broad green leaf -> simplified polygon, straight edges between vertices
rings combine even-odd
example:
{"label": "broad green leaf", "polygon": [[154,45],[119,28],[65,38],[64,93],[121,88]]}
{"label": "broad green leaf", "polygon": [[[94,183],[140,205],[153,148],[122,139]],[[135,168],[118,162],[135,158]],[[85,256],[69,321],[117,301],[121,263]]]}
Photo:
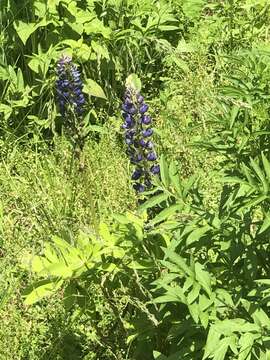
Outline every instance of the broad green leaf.
{"label": "broad green leaf", "polygon": [[201,312],[203,312],[211,306],[214,302],[213,298],[211,299],[209,299],[206,295],[202,294],[199,297],[199,307]]}
{"label": "broad green leaf", "polygon": [[169,293],[165,295],[163,295],[158,297],[153,300],[153,303],[158,303],[156,304],[162,303],[175,302],[179,302],[181,300],[178,295]]}
{"label": "broad green leaf", "polygon": [[51,276],[55,277],[68,278],[72,277],[73,273],[73,272],[72,268],[68,266],[64,263],[60,262],[56,263],[52,263],[45,268],[41,271],[40,272],[41,275]]}
{"label": "broad green leaf", "polygon": [[100,85],[95,82],[94,80],[90,79],[86,79],[86,83],[84,86],[83,91],[91,96],[92,96],[105,99],[107,100],[107,98],[103,90]]}
{"label": "broad green leaf", "polygon": [[259,280],[255,280],[255,282],[262,284],[269,285],[270,287],[270,279],[257,279]]}
{"label": "broad green leaf", "polygon": [[184,0],[183,3],[183,11],[186,16],[191,19],[193,19],[199,17],[203,8],[203,7],[206,3],[206,0]]}
{"label": "broad green leaf", "polygon": [[192,304],[199,296],[200,290],[201,288],[199,284],[195,282],[194,286],[193,286],[192,290],[190,290],[187,296],[187,302],[188,304]]}
{"label": "broad green leaf", "polygon": [[220,340],[217,348],[214,354],[213,360],[224,360],[226,354],[228,350],[228,346],[229,347],[232,340],[232,338],[230,337],[226,337]]}
{"label": "broad green leaf", "polygon": [[210,297],[212,292],[211,289],[211,279],[210,274],[206,271],[205,271],[203,267],[199,262],[195,263],[195,273],[196,279],[199,283],[202,286],[209,296]]}
{"label": "broad green leaf", "polygon": [[110,59],[109,53],[107,47],[104,46],[106,45],[102,45],[94,41],[91,41],[91,46],[95,53],[97,54],[98,58],[104,58],[108,60]]}
{"label": "broad green leaf", "polygon": [[138,211],[141,212],[142,212],[159,204],[167,200],[168,198],[168,194],[164,193],[162,193],[157,195],[156,195],[152,197],[141,205],[139,206]]}
{"label": "broad green leaf", "polygon": [[22,21],[17,21],[16,23],[15,21],[14,27],[18,35],[22,41],[25,46],[26,42],[32,33],[36,30],[37,26],[36,23],[26,23]]}
{"label": "broad green leaf", "polygon": [[172,184],[176,192],[181,199],[182,196],[182,190],[181,186],[179,173],[178,170],[177,164],[175,161],[171,161],[169,167],[169,175],[170,181]]}
{"label": "broad green leaf", "polygon": [[9,78],[9,72],[7,68],[2,66],[0,66],[0,80],[8,80]]}
{"label": "broad green leaf", "polygon": [[4,119],[7,120],[9,119],[12,113],[12,107],[9,106],[5,104],[0,104],[0,113],[3,113],[4,115]]}
{"label": "broad green leaf", "polygon": [[166,220],[170,217],[174,215],[178,212],[179,212],[183,209],[183,205],[177,204],[176,204],[168,207],[163,210],[155,217],[150,221],[150,225],[152,225],[152,226],[156,224]]}
{"label": "broad green leaf", "polygon": [[24,302],[26,306],[27,305],[31,305],[37,302],[45,297],[50,296],[54,293],[62,286],[63,282],[62,280],[52,280],[54,281],[48,280],[43,280],[36,283],[27,289],[24,294],[25,298]]}
{"label": "broad green leaf", "polygon": [[207,359],[208,357],[214,353],[214,351],[218,348],[221,335],[221,333],[220,333],[215,330],[215,326],[211,326],[209,331],[208,334],[207,340],[204,352],[203,360]]}
{"label": "broad green leaf", "polygon": [[267,230],[270,226],[270,213],[266,213],[265,216],[263,223],[258,233],[260,234]]}
{"label": "broad green leaf", "polygon": [[166,188],[168,188],[170,184],[170,180],[169,171],[168,165],[164,155],[162,154],[160,157],[160,170],[161,180],[165,187]]}
{"label": "broad green leaf", "polygon": [[232,129],[234,125],[236,119],[239,112],[239,106],[235,105],[232,108],[230,118],[230,129]]}
{"label": "broad green leaf", "polygon": [[133,73],[127,77],[126,82],[125,84],[127,88],[129,88],[133,89],[137,92],[140,92],[142,86],[140,78],[135,74]]}
{"label": "broad green leaf", "polygon": [[102,35],[105,39],[109,39],[112,32],[112,31],[109,27],[105,27],[102,21],[97,18],[95,18],[92,20],[84,24],[84,31],[87,35],[96,34],[102,34]]}
{"label": "broad green leaf", "polygon": [[157,27],[162,31],[170,31],[179,30],[179,26],[171,25],[161,25]]}
{"label": "broad green leaf", "polygon": [[263,153],[262,154],[262,159],[265,172],[267,176],[268,183],[270,183],[270,163]]}
{"label": "broad green leaf", "polygon": [[194,277],[194,273],[193,272],[186,263],[186,261],[179,255],[169,249],[163,248],[162,248],[165,254],[166,258],[167,258],[174,263],[179,266],[179,267],[182,271],[193,278]]}
{"label": "broad green leaf", "polygon": [[200,316],[199,308],[197,304],[198,303],[194,303],[192,304],[188,304],[188,308],[191,315],[196,324],[200,323],[199,322],[199,314]]}
{"label": "broad green leaf", "polygon": [[30,23],[32,22],[27,23],[20,20],[19,21],[15,21],[14,26],[15,29],[18,35],[22,41],[25,46],[26,44],[26,43],[31,34],[35,32],[35,30],[39,28],[39,27],[46,26],[53,21],[49,20],[45,19],[47,18],[43,18],[40,22],[36,23]]}
{"label": "broad green leaf", "polygon": [[262,196],[259,196],[247,202],[243,205],[243,208],[250,208],[259,204],[269,198],[267,197],[269,196],[264,195],[260,195]]}
{"label": "broad green leaf", "polygon": [[210,226],[208,225],[204,225],[206,226],[200,227],[197,229],[196,229],[189,234],[186,240],[186,242],[187,246],[188,246],[195,242],[199,241],[201,237],[202,237],[207,233],[210,228]]}
{"label": "broad green leaf", "polygon": [[264,194],[267,194],[269,188],[269,184],[266,179],[263,172],[260,167],[257,163],[256,161],[251,158],[250,159],[250,163],[252,167],[256,173],[262,184],[263,188]]}
{"label": "broad green leaf", "polygon": [[251,351],[253,344],[254,340],[254,334],[250,333],[246,333],[242,335],[239,341],[239,345],[241,346],[239,353],[239,355],[238,360],[249,360],[251,357]]}
{"label": "broad green leaf", "polygon": [[209,316],[208,312],[200,312],[199,317],[200,320],[204,329],[207,329],[209,322]]}

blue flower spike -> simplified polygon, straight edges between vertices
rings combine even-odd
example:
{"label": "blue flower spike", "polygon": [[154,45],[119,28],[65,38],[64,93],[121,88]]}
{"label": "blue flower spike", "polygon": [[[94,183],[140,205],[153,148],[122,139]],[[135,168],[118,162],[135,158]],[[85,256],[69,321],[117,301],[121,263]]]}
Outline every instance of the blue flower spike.
{"label": "blue flower spike", "polygon": [[127,152],[130,158],[131,163],[136,166],[131,177],[132,181],[135,181],[133,187],[137,193],[142,193],[152,187],[152,180],[153,176],[158,176],[160,172],[160,166],[156,163],[157,157],[152,140],[150,140],[154,132],[152,128],[148,126],[153,122],[151,118],[147,113],[149,106],[145,103],[144,98],[140,93],[141,86],[139,78],[134,73],[126,79],[126,88],[124,96],[124,100],[122,106],[122,114],[124,121],[121,128],[125,131],[124,136],[126,144],[128,145]]}
{"label": "blue flower spike", "polygon": [[76,65],[72,62],[72,58],[68,56],[63,55],[58,61],[56,70],[57,74],[56,88],[57,98],[61,115],[65,118],[69,117],[70,113],[74,113],[76,117],[81,117],[84,110],[85,98],[82,91],[83,85],[80,77],[80,73]]}

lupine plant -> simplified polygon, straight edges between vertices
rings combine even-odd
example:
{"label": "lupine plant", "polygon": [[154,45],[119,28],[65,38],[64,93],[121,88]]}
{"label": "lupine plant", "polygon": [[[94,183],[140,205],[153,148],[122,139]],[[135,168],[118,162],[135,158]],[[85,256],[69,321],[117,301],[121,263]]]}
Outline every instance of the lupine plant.
{"label": "lupine plant", "polygon": [[149,106],[145,103],[144,98],[140,93],[140,81],[135,75],[131,75],[127,78],[126,85],[126,90],[124,96],[124,100],[122,107],[124,122],[121,127],[126,130],[124,135],[127,146],[127,154],[129,155],[131,163],[133,164],[135,168],[131,177],[134,182],[133,188],[140,193],[152,187],[152,176],[159,174],[160,170],[157,160],[157,155],[155,151],[153,142],[150,140],[153,134],[153,130],[151,126],[152,121],[151,117],[147,113]]}
{"label": "lupine plant", "polygon": [[84,141],[84,137],[82,134],[83,117],[85,101],[84,95],[82,91],[83,85],[81,78],[80,72],[77,67],[72,61],[71,57],[63,55],[57,63],[57,78],[56,85],[57,99],[60,112],[70,132],[71,137],[74,143],[74,147],[77,153],[80,153],[83,147]]}

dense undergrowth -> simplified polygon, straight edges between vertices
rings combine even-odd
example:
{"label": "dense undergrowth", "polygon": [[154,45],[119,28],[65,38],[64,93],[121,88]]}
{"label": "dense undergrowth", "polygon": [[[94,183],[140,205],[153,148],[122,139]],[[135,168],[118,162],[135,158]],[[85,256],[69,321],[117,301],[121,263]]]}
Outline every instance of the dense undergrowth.
{"label": "dense undergrowth", "polygon": [[[269,23],[270,7],[267,0],[172,0],[168,1],[100,0],[1,0],[0,5],[0,246],[0,359],[37,360],[113,360],[197,360],[270,360],[270,252],[269,245],[270,223],[270,155],[269,151],[270,71]],[[153,177],[153,187],[139,194],[134,191],[131,177],[134,167],[126,153],[121,106],[127,76],[137,74],[153,121],[155,147],[160,167],[160,176]],[[57,78],[56,65],[62,55],[71,57],[80,70],[86,104],[79,125],[83,140],[78,158],[75,151],[76,139],[69,126],[71,119],[61,116],[55,86]]]}

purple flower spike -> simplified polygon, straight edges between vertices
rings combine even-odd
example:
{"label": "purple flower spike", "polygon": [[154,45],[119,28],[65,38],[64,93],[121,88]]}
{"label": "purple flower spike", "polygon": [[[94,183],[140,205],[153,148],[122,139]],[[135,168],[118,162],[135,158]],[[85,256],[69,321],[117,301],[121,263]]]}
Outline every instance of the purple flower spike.
{"label": "purple flower spike", "polygon": [[122,110],[128,113],[129,114],[133,115],[137,113],[137,109],[131,104],[123,104],[122,106]]}
{"label": "purple flower spike", "polygon": [[61,116],[66,117],[76,110],[77,116],[81,116],[84,110],[83,106],[85,103],[85,98],[82,91],[83,85],[80,79],[80,73],[76,65],[72,63],[72,59],[67,56],[62,56],[59,60],[57,64],[57,73],[56,88],[57,98],[60,110]]}
{"label": "purple flower spike", "polygon": [[128,113],[124,112],[123,114],[123,118],[127,121],[127,120],[131,121],[132,119],[132,115]]}
{"label": "purple flower spike", "polygon": [[151,161],[155,161],[157,158],[156,154],[153,152],[149,153],[147,155],[147,160]]}
{"label": "purple flower spike", "polygon": [[139,183],[135,183],[133,186],[133,187],[136,191],[140,193],[145,191],[145,187],[144,185]]}
{"label": "purple flower spike", "polygon": [[133,155],[132,154],[130,159],[132,163],[136,164],[142,161],[143,159],[143,155],[139,153],[140,154]]}
{"label": "purple flower spike", "polygon": [[147,125],[151,124],[152,120],[150,116],[145,113],[148,111],[149,106],[144,103],[144,98],[134,87],[127,87],[125,93],[122,107],[124,122],[122,126],[125,132],[125,141],[128,146],[127,149],[127,153],[130,159],[131,163],[135,165],[135,168],[130,178],[135,182],[133,186],[137,193],[141,193],[152,187],[151,177],[160,173],[159,165],[153,162],[158,158],[154,150],[154,145],[152,141],[148,140],[153,134],[153,129],[147,126]]}
{"label": "purple flower spike", "polygon": [[140,105],[144,100],[144,97],[142,95],[138,94],[137,95],[137,100]]}
{"label": "purple flower spike", "polygon": [[152,141],[148,141],[146,147],[149,149],[153,149],[154,147],[154,145]]}
{"label": "purple flower spike", "polygon": [[141,118],[142,123],[145,125],[149,125],[151,122],[151,117],[148,115],[143,115]]}
{"label": "purple flower spike", "polygon": [[148,111],[149,106],[147,104],[143,104],[140,108],[139,111],[142,115],[143,114]]}
{"label": "purple flower spike", "polygon": [[153,129],[149,128],[144,130],[143,129],[142,135],[145,137],[150,137],[153,133]]}
{"label": "purple flower spike", "polygon": [[139,143],[143,148],[146,148],[147,146],[147,142],[143,139],[141,139],[140,138]]}
{"label": "purple flower spike", "polygon": [[136,169],[133,173],[131,179],[133,180],[137,180],[141,177],[143,173],[142,169],[138,168],[140,169]]}
{"label": "purple flower spike", "polygon": [[150,169],[151,173],[155,175],[160,173],[160,166],[158,165],[153,165]]}

